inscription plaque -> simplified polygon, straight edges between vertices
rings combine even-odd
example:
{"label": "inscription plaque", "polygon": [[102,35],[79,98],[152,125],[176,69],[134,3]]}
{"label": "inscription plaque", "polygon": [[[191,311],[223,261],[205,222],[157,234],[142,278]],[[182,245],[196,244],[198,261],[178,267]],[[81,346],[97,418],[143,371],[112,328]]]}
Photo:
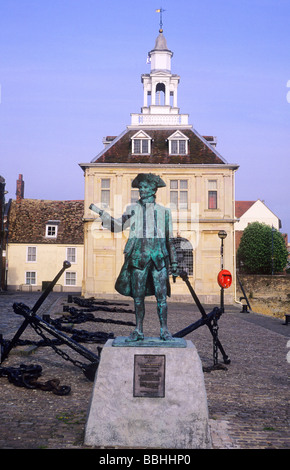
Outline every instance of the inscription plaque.
{"label": "inscription plaque", "polygon": [[134,370],[133,393],[133,397],[165,397],[165,355],[134,355]]}

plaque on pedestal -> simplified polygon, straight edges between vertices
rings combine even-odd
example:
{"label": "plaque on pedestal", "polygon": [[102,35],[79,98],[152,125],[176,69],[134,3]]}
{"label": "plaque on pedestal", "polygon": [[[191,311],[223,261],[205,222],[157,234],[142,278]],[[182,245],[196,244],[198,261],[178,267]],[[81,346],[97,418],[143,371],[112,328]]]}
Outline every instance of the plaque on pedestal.
{"label": "plaque on pedestal", "polygon": [[145,355],[134,355],[134,378],[133,397],[165,397],[165,355],[152,355],[149,354]]}
{"label": "plaque on pedestal", "polygon": [[131,448],[178,448],[182,449],[201,448],[211,448],[211,441],[208,417],[207,399],[201,362],[195,347],[191,341],[186,341],[186,348],[146,347],[112,347],[113,340],[108,340],[103,349],[100,362],[95,379],[94,387],[85,432],[85,445],[108,447],[119,446]]}

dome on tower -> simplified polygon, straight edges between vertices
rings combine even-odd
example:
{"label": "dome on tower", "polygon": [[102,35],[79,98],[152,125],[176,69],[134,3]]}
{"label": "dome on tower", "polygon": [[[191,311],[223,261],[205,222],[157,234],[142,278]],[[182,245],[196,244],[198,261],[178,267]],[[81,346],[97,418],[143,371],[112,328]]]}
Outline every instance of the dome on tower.
{"label": "dome on tower", "polygon": [[167,42],[165,37],[164,37],[162,32],[160,32],[160,33],[156,39],[154,50],[158,50],[160,51],[164,50],[168,51]]}

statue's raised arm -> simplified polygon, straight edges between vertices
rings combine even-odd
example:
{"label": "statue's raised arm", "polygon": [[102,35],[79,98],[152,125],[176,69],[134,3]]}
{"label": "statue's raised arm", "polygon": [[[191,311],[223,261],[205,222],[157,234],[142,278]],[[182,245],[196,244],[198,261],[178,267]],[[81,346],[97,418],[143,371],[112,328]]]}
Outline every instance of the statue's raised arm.
{"label": "statue's raised arm", "polygon": [[98,214],[101,218],[103,227],[108,229],[112,232],[120,232],[126,229],[129,225],[125,223],[134,215],[134,213],[133,209],[123,214],[121,218],[117,219],[113,218],[109,213],[92,203],[91,205],[90,203],[89,209]]}

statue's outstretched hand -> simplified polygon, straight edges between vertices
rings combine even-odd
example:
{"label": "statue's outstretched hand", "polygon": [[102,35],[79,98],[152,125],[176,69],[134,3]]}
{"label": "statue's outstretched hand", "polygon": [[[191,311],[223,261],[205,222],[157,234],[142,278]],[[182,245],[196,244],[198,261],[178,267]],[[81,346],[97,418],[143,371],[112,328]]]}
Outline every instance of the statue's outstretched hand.
{"label": "statue's outstretched hand", "polygon": [[92,203],[91,205],[90,203],[89,209],[95,212],[101,216],[102,215],[104,211]]}

